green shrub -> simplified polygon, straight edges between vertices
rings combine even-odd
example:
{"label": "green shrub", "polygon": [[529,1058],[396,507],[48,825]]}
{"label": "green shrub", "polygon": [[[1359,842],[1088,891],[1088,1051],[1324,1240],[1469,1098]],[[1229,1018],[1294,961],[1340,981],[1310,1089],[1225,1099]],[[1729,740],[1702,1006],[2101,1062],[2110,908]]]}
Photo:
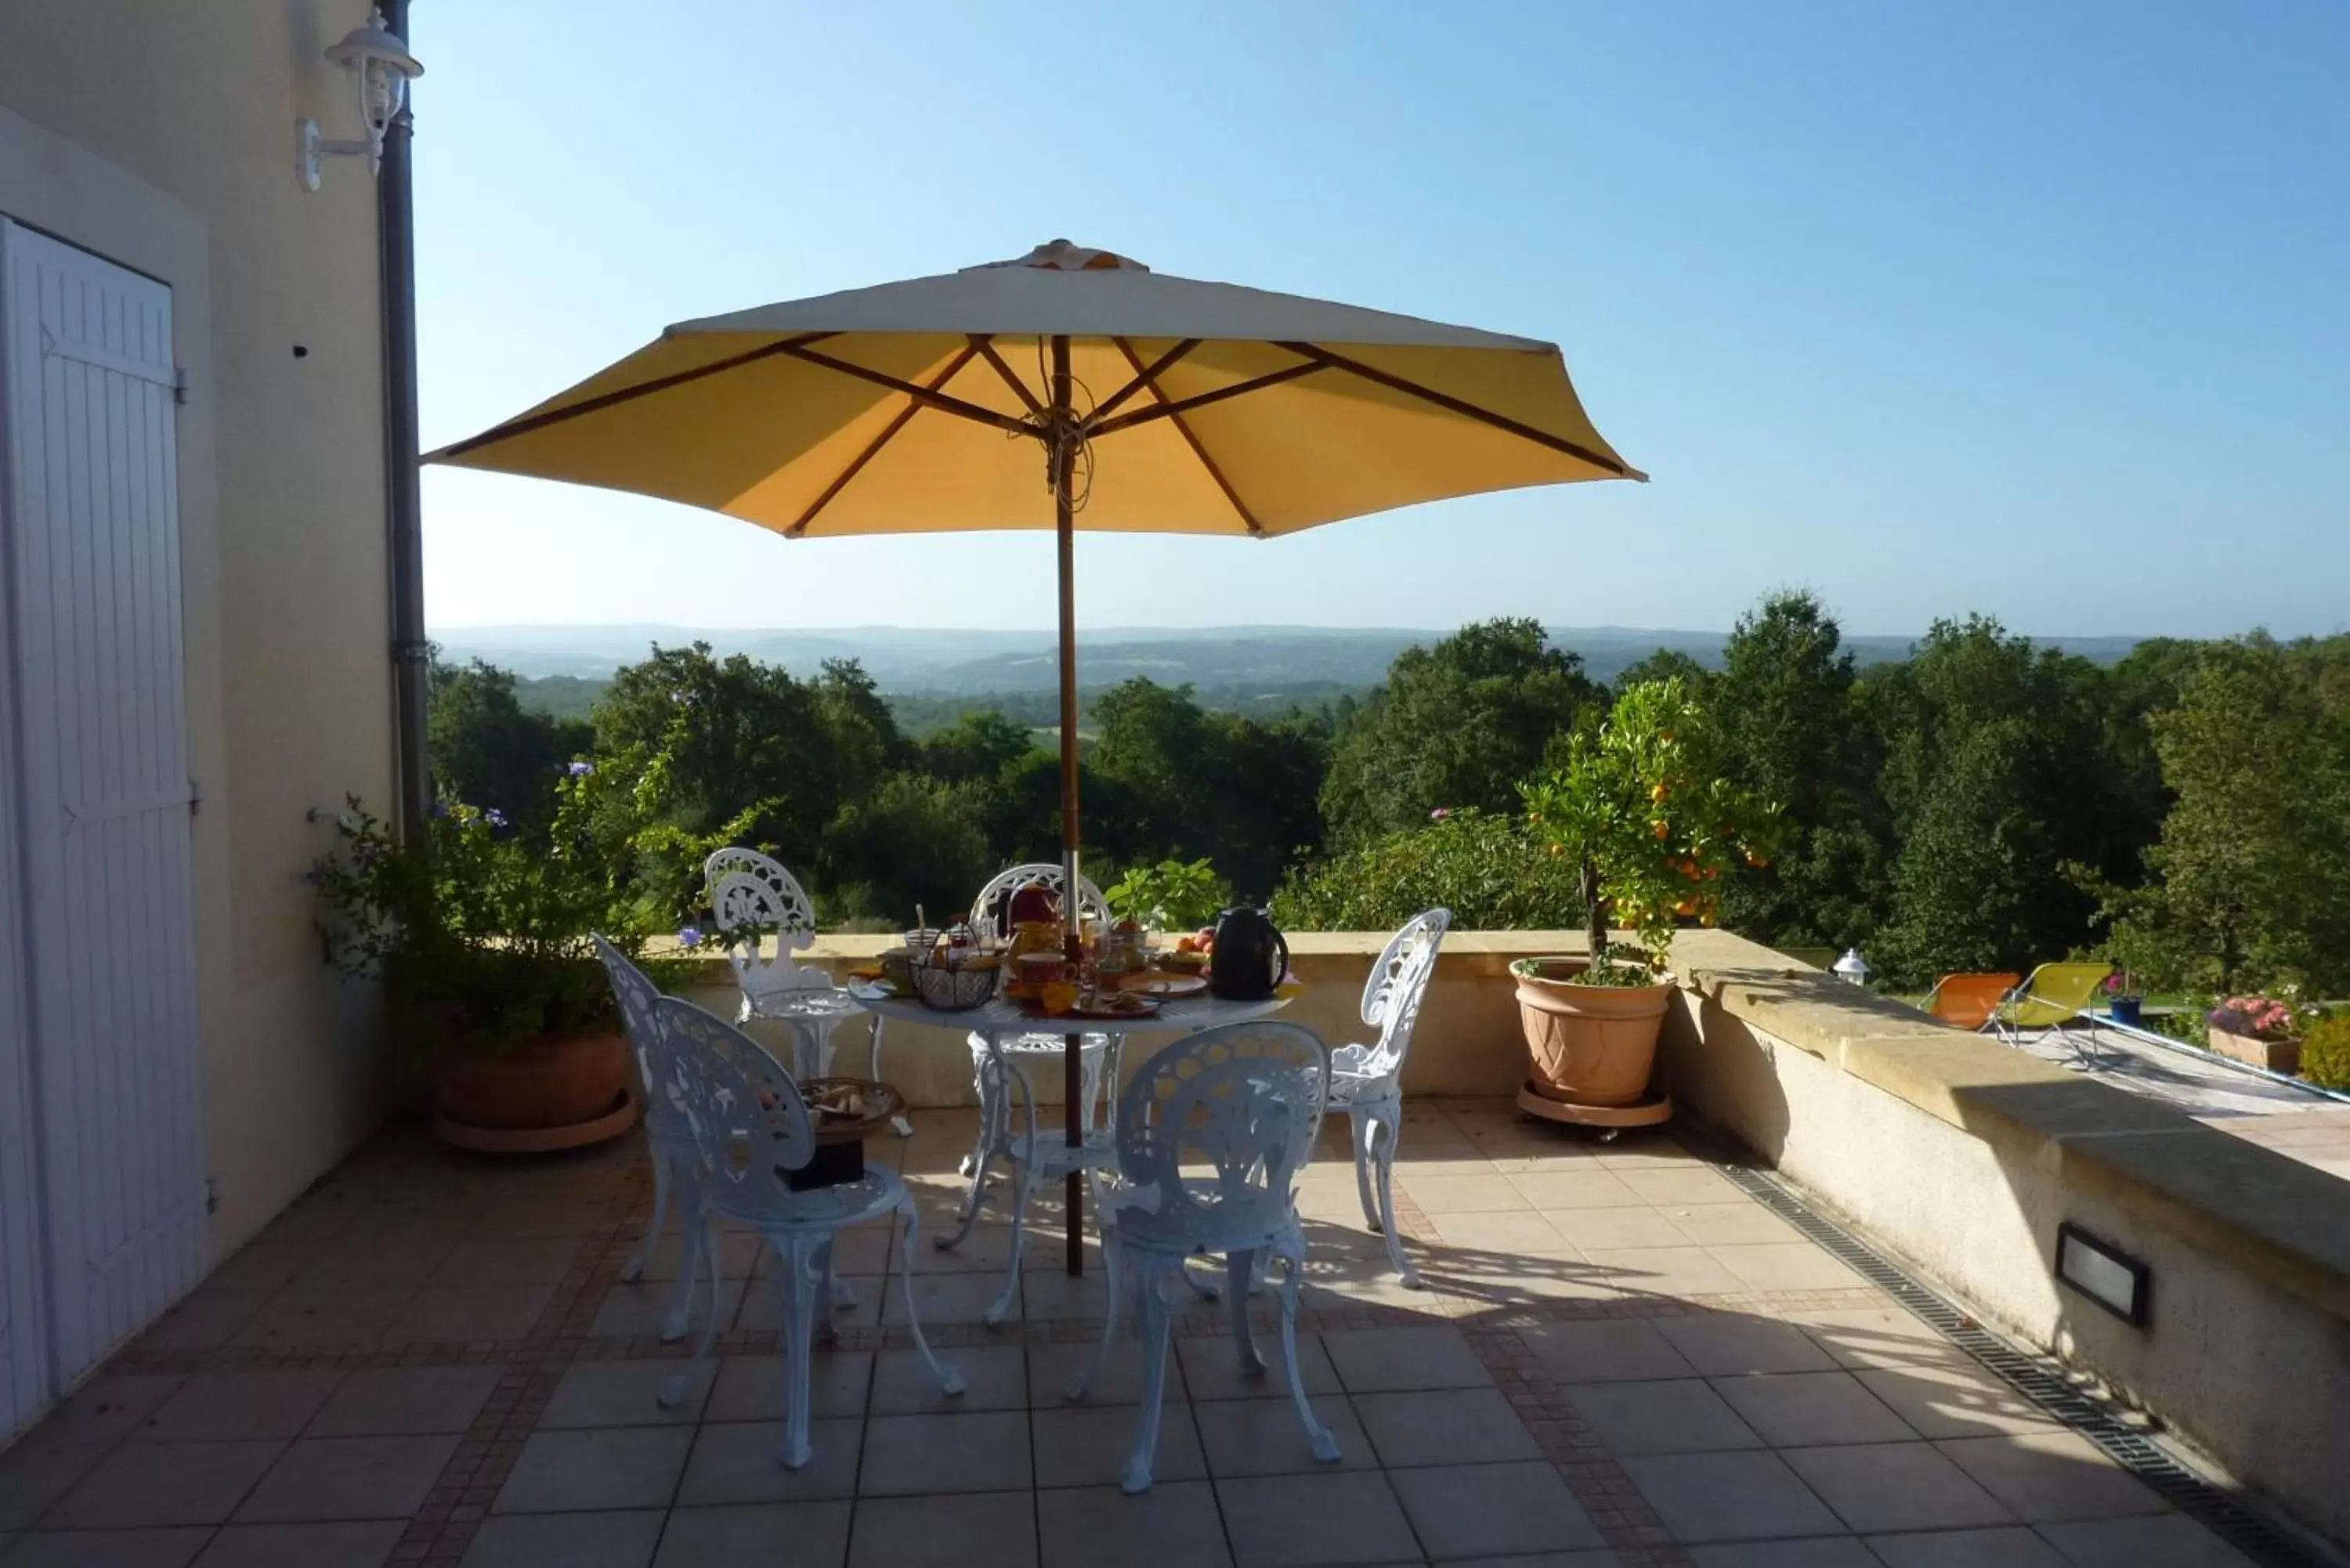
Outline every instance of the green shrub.
{"label": "green shrub", "polygon": [[2303,1042],[2301,1060],[2302,1076],[2321,1086],[2337,1090],[2350,1090],[2350,1012],[2335,1012],[2310,1025]]}
{"label": "green shrub", "polygon": [[1442,813],[1429,826],[1392,833],[1292,877],[1274,896],[1274,919],[1288,929],[1317,930],[1380,930],[1392,929],[1429,908],[1440,905],[1451,909],[1455,929],[1553,929],[1577,927],[1583,916],[1575,867],[1565,857],[1544,855],[1521,819],[1465,809]]}

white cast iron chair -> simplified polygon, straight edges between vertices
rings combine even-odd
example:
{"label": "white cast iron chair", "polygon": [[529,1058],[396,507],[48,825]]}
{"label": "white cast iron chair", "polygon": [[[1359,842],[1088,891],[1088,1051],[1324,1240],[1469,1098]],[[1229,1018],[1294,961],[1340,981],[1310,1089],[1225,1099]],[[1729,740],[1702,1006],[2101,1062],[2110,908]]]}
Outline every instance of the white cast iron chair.
{"label": "white cast iron chair", "polygon": [[1202,1251],[1224,1256],[1232,1330],[1243,1374],[1265,1371],[1249,1325],[1249,1283],[1260,1259],[1285,1262],[1279,1292],[1281,1346],[1289,1388],[1314,1459],[1327,1464],[1342,1457],[1335,1436],[1318,1421],[1305,1392],[1296,1357],[1295,1324],[1305,1241],[1295,1206],[1295,1177],[1311,1153],[1328,1085],[1327,1058],[1319,1038],[1301,1025],[1259,1020],[1211,1028],[1188,1037],[1153,1055],[1119,1099],[1116,1125],[1118,1171],[1097,1193],[1108,1272],[1103,1334],[1093,1361],[1067,1389],[1070,1399],[1082,1399],[1105,1363],[1116,1333],[1120,1289],[1129,1280],[1138,1290],[1145,1385],[1133,1444],[1120,1483],[1129,1495],[1150,1489],[1172,1319],[1190,1297],[1184,1262]]}
{"label": "white cast iron chair", "polygon": [[[999,1034],[992,1052],[987,1036],[973,1030],[968,1037],[981,1112],[979,1134],[972,1155],[964,1161],[961,1172],[972,1179],[963,1211],[965,1220],[976,1214],[990,1165],[998,1159],[1011,1158],[1013,1093],[1002,1075],[1007,1071],[1023,1074],[1032,1063],[1058,1062],[1065,1049],[1065,1033],[1043,1032]],[[972,900],[967,918],[974,931],[1009,940],[1008,905],[1015,890],[1033,882],[1042,884],[1062,897],[1065,885],[1063,867],[1053,863],[1028,863],[1010,867],[992,878]],[[1105,1064],[1111,1056],[1111,1040],[1104,1034],[1089,1033],[1082,1036],[1081,1064],[1085,1125],[1089,1132],[1096,1124]],[[1107,920],[1107,904],[1097,886],[1080,875],[1076,881],[1079,915]],[[942,1249],[961,1240],[960,1234],[938,1239]],[[1115,1094],[1115,1075],[1109,1078],[1110,1093]]]}
{"label": "white cast iron chair", "polygon": [[[1347,1044],[1330,1054],[1330,1106],[1349,1112],[1358,1192],[1368,1228],[1384,1236],[1390,1259],[1406,1287],[1419,1289],[1424,1284],[1405,1251],[1394,1222],[1392,1171],[1403,1106],[1400,1082],[1420,1004],[1451,919],[1449,909],[1436,907],[1413,919],[1392,937],[1368,977],[1361,1006],[1362,1022],[1380,1031],[1376,1043]],[[1374,1203],[1373,1166],[1378,1197]]]}
{"label": "white cast iron chair", "polygon": [[[657,1012],[662,995],[650,980],[610,942],[598,934],[592,939],[607,970],[622,1017],[626,1037],[638,1063],[645,1095],[644,1117],[655,1182],[653,1212],[635,1254],[624,1266],[619,1278],[627,1282],[640,1279],[664,1230],[674,1189],[684,1256],[675,1299],[661,1323],[660,1338],[665,1342],[679,1339],[687,1332],[705,1233],[691,1219],[701,1209],[696,1148],[691,1127],[656,1087],[670,1076]],[[713,1288],[711,1313],[718,1311],[718,1293]]]}
{"label": "white cast iron chair", "polygon": [[[713,852],[703,864],[704,889],[717,931],[725,943],[743,998],[737,1023],[761,1018],[788,1023],[794,1040],[793,1070],[801,1078],[829,1074],[833,1054],[831,1037],[838,1023],[860,1012],[821,967],[795,963],[792,954],[814,945],[816,923],[812,901],[790,872],[773,858],[747,847],[727,846]],[[868,1076],[879,1079],[879,1033],[877,1021]],[[764,939],[775,936],[771,953]]]}
{"label": "white cast iron chair", "polygon": [[[945,1393],[959,1396],[965,1386],[958,1369],[936,1359],[920,1331],[911,1284],[918,1220],[916,1207],[896,1170],[869,1164],[858,1181],[795,1192],[786,1174],[806,1167],[816,1150],[812,1117],[794,1079],[755,1041],[712,1013],[676,998],[663,998],[657,1008],[671,1075],[658,1090],[693,1130],[702,1207],[692,1221],[705,1230],[705,1252],[715,1261],[715,1220],[723,1218],[755,1231],[775,1249],[782,1267],[775,1282],[784,1301],[783,1351],[785,1361],[785,1434],[778,1459],[785,1469],[800,1469],[810,1461],[811,1345],[819,1317],[830,1327],[834,1240],[841,1229],[894,1213],[903,1218],[901,1279],[910,1339]],[[681,1404],[707,1358],[716,1325],[713,1314],[688,1366],[666,1382],[658,1400],[664,1408]]]}

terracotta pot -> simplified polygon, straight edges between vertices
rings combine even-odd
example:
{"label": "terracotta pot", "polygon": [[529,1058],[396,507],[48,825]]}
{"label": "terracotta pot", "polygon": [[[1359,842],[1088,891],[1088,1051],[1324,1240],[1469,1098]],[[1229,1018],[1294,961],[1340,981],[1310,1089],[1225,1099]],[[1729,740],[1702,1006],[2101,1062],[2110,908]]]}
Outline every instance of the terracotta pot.
{"label": "terracotta pot", "polygon": [[465,1127],[503,1130],[563,1128],[595,1120],[612,1111],[626,1091],[630,1064],[624,1038],[619,1032],[592,1032],[571,1035],[542,1037],[494,1054],[445,1048],[432,1058],[427,1068],[438,1113],[445,1120]]}
{"label": "terracotta pot", "polygon": [[1585,985],[1574,981],[1588,965],[1579,957],[1532,960],[1533,973],[1513,968],[1535,1087],[1552,1097],[1590,1106],[1622,1106],[1639,1102],[1646,1089],[1662,1022],[1674,987],[1669,982],[1634,987]]}
{"label": "terracotta pot", "polygon": [[2270,1040],[2234,1033],[2207,1025],[2208,1044],[2212,1051],[2241,1062],[2288,1075],[2299,1074],[2302,1043],[2298,1038]]}

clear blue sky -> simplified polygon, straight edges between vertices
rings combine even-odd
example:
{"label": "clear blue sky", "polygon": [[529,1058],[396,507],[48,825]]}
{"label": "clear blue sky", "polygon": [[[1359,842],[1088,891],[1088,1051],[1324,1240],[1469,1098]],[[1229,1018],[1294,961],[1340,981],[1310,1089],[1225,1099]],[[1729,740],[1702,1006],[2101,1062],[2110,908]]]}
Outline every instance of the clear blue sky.
{"label": "clear blue sky", "polygon": [[[415,0],[423,438],[428,448],[495,422],[645,342],[670,321],[1014,255],[1054,235],[1127,253],[1162,271],[1318,296],[1558,341],[1598,428],[1653,479],[1451,501],[1272,542],[1080,538],[1081,619],[1092,625],[1280,623],[1441,627],[1499,613],[1570,624],[1721,628],[1767,588],[1810,585],[1858,632],[1917,631],[1935,616],[1984,610],[2029,633],[2303,633],[2350,627],[2350,11],[2338,0],[1711,4],[806,5],[719,0]],[[427,471],[428,603],[433,625],[653,620],[714,626],[1050,625],[1047,535],[788,543],[743,524],[651,502],[499,476]]]}

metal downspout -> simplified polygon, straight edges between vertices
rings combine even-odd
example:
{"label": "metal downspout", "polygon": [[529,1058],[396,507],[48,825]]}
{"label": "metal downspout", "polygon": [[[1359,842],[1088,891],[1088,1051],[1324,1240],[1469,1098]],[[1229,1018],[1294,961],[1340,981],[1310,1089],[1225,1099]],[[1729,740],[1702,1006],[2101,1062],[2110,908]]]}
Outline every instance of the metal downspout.
{"label": "metal downspout", "polygon": [[[427,748],[430,647],[425,628],[420,484],[411,110],[405,106],[385,135],[378,187],[384,390],[384,440],[398,815],[403,841],[421,843],[432,804],[432,788]],[[409,40],[409,0],[380,0],[386,26],[402,40]]]}

